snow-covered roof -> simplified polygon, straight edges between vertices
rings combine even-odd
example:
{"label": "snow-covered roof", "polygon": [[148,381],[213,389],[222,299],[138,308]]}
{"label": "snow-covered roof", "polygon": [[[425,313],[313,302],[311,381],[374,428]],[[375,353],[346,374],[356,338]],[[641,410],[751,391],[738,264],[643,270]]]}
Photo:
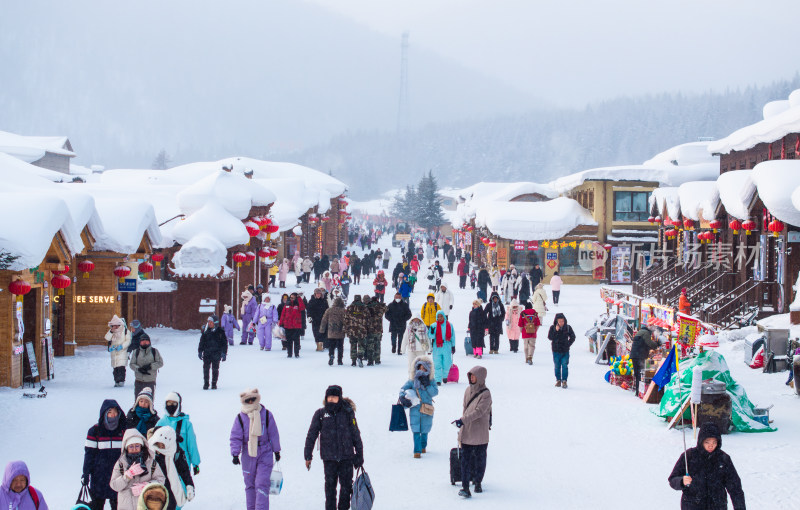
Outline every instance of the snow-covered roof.
{"label": "snow-covered roof", "polygon": [[93,251],[110,251],[125,254],[131,254],[136,253],[146,232],[153,246],[158,247],[163,246],[161,232],[157,223],[153,206],[142,198],[109,195],[95,197],[95,210],[89,222],[89,229],[95,240]]}
{"label": "snow-covered roof", "polygon": [[68,138],[65,136],[26,136],[4,131],[0,131],[0,152],[8,154],[27,163],[31,163],[40,160],[48,152],[70,157],[74,157],[75,153],[68,149]]}
{"label": "snow-covered roof", "polygon": [[477,226],[484,226],[493,234],[506,239],[525,240],[541,240],[561,238],[580,225],[597,225],[589,211],[584,208],[576,201],[565,197],[560,197],[549,201],[539,202],[487,202],[481,205],[477,212],[475,222]]}
{"label": "snow-covered roof", "polygon": [[800,186],[800,160],[774,160],[760,163],[752,170],[751,177],[756,186],[759,197],[769,212],[781,221],[794,226],[800,226],[800,210],[793,204],[792,195]]}
{"label": "snow-covered roof", "polygon": [[207,234],[218,240],[226,248],[246,243],[250,240],[248,233],[243,223],[238,219],[230,214],[223,206],[216,202],[211,201],[200,209],[179,222],[172,230],[172,235],[178,243],[185,245],[193,238],[201,234]]}
{"label": "snow-covered roof", "polygon": [[652,212],[654,204],[658,214],[664,218],[668,217],[672,219],[680,217],[680,200],[679,187],[660,187],[653,190],[649,198],[650,206]]}
{"label": "snow-covered roof", "polygon": [[717,185],[721,202],[724,207],[726,212],[732,216],[741,220],[745,220],[749,218],[749,209],[756,191],[756,187],[751,177],[751,170],[737,170],[726,172],[720,175],[717,181]]}
{"label": "snow-covered roof", "polygon": [[741,151],[749,149],[760,143],[770,143],[780,139],[791,133],[800,133],[800,88],[790,94],[788,101],[779,101],[767,103],[763,110],[764,118],[760,121],[737,130],[726,137],[711,143],[708,148],[709,153],[720,154],[727,154],[733,151]]}
{"label": "snow-covered roof", "polygon": [[719,193],[716,181],[699,181],[684,183],[678,188],[678,192],[680,201],[680,212],[683,217],[698,221],[702,218],[708,221],[715,218],[717,209],[719,204]]}
{"label": "snow-covered roof", "polygon": [[390,212],[392,204],[392,199],[386,198],[380,198],[367,201],[357,201],[349,200],[349,204],[348,207],[351,212],[358,212],[368,215],[378,215],[387,214]]}
{"label": "snow-covered roof", "polygon": [[226,265],[227,257],[227,248],[213,235],[201,232],[190,238],[172,258],[175,268],[169,270],[178,276],[208,277],[217,275],[224,269],[223,275],[229,275],[232,270]]}
{"label": "snow-covered roof", "polygon": [[189,215],[199,210],[211,201],[215,202],[235,217],[241,219],[246,218],[253,206],[267,206],[273,203],[276,197],[259,183],[234,173],[217,170],[187,187],[177,195],[178,206],[183,213]]}
{"label": "snow-covered roof", "polygon": [[550,185],[531,182],[513,182],[509,183],[499,182],[480,182],[471,186],[457,190],[450,190],[449,195],[463,202],[457,205],[456,214],[449,215],[453,226],[457,227],[471,220],[482,205],[500,202],[507,202],[525,194],[540,194],[547,198],[553,198],[558,195]]}
{"label": "snow-covered roof", "polygon": [[36,178],[41,178],[51,182],[64,182],[71,181],[73,177],[57,172],[36,166],[19,159],[0,150],[0,179],[5,183],[11,182],[29,185],[37,185],[41,182]]}

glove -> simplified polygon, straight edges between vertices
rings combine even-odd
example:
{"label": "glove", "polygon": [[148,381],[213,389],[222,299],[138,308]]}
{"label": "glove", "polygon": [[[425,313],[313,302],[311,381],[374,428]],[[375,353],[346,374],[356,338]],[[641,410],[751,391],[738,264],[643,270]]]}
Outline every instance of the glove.
{"label": "glove", "polygon": [[203,356],[202,352],[198,352],[198,358],[201,360],[203,360]]}
{"label": "glove", "polygon": [[125,472],[125,476],[131,479],[145,472],[142,467],[139,463],[135,463],[130,466],[128,470]]}
{"label": "glove", "polygon": [[274,452],[275,461],[277,462],[280,461],[280,456],[281,458],[280,452]]}
{"label": "glove", "polygon": [[354,467],[357,468],[361,468],[363,465],[364,461],[363,457],[359,455],[354,459]]}
{"label": "glove", "polygon": [[90,475],[88,474],[83,474],[81,478],[81,482],[83,484],[81,485],[88,486],[90,482]]}
{"label": "glove", "polygon": [[221,361],[224,361],[222,362],[226,361],[226,355],[227,354],[223,353],[221,359]]}
{"label": "glove", "polygon": [[193,473],[195,476],[199,474],[200,470],[198,465],[194,465],[196,466],[193,466]]}
{"label": "glove", "polygon": [[188,501],[192,501],[194,499],[195,493],[194,488],[192,485],[188,485],[187,487],[186,485],[186,496]]}
{"label": "glove", "polygon": [[457,428],[461,428],[463,425],[463,421],[460,419],[458,419],[452,422],[452,423],[456,425]]}
{"label": "glove", "polygon": [[131,486],[131,491],[134,496],[138,497],[150,482],[141,482],[143,483],[138,483]]}
{"label": "glove", "polygon": [[455,354],[456,349],[454,345],[451,349],[451,354]]}
{"label": "glove", "polygon": [[146,369],[142,367],[140,367],[139,370],[140,373],[146,375],[150,375],[149,369]]}
{"label": "glove", "polygon": [[239,457],[238,455],[234,455],[232,459],[232,463],[235,465],[239,465],[240,463]]}
{"label": "glove", "polygon": [[399,403],[405,407],[405,408],[409,408],[412,407],[412,403],[407,397],[403,396],[399,397]]}
{"label": "glove", "polygon": [[145,365],[142,365],[140,368],[140,370],[147,370],[149,373],[149,371],[151,368],[151,364],[149,363]]}

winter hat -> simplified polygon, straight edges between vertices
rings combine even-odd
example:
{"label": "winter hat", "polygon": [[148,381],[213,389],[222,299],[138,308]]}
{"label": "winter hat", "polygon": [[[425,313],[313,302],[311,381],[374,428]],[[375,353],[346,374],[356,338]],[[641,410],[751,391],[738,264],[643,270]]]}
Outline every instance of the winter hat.
{"label": "winter hat", "polygon": [[252,389],[247,389],[240,393],[240,402],[245,405],[245,401],[251,398],[256,398],[256,402],[253,403],[260,403],[261,397],[257,388],[250,388]]}
{"label": "winter hat", "polygon": [[325,396],[326,400],[328,396],[336,396],[340,398],[342,398],[342,390],[341,386],[335,385],[331,385],[326,389]]}
{"label": "winter hat", "polygon": [[153,406],[153,395],[151,387],[146,387],[141,390],[137,396],[136,400],[137,404],[139,400],[143,398],[147,399],[149,403],[149,406],[152,410]]}
{"label": "winter hat", "polygon": [[134,319],[130,324],[131,329],[135,331],[138,330],[140,330],[142,326],[140,321],[138,319]]}
{"label": "winter hat", "polygon": [[138,444],[144,446],[144,441],[142,436],[140,435],[134,435],[133,437],[129,438],[126,444],[126,449],[127,447],[128,446]]}
{"label": "winter hat", "polygon": [[230,313],[232,312],[232,308],[231,305],[224,305],[223,309],[224,311],[224,313]]}
{"label": "winter hat", "polygon": [[209,316],[208,320],[212,322],[216,325],[219,325],[219,317],[216,315],[213,315]]}
{"label": "winter hat", "polygon": [[271,302],[271,299],[269,294],[267,293],[262,293],[261,298],[262,296],[262,303],[266,303]]}
{"label": "winter hat", "polygon": [[168,393],[165,398],[165,402],[173,401],[178,403],[179,407],[178,409],[180,412],[180,407],[182,404],[182,397],[177,392],[173,391],[169,393]]}
{"label": "winter hat", "polygon": [[681,289],[681,293],[684,294],[688,293],[687,292],[687,287],[686,289],[685,287]]}

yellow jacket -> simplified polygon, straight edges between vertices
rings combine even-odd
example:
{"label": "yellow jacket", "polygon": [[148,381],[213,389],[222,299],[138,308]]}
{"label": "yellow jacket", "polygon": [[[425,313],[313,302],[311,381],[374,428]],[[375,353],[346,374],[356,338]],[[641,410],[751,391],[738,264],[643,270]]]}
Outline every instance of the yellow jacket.
{"label": "yellow jacket", "polygon": [[[426,297],[426,301],[421,308],[420,317],[426,326],[429,326],[435,322],[436,322],[436,313],[441,309],[438,303],[429,303]],[[434,293],[429,293],[427,297],[435,297]]]}
{"label": "yellow jacket", "polygon": [[279,271],[279,269],[278,265],[274,265],[270,267],[269,272],[270,275],[277,275]]}

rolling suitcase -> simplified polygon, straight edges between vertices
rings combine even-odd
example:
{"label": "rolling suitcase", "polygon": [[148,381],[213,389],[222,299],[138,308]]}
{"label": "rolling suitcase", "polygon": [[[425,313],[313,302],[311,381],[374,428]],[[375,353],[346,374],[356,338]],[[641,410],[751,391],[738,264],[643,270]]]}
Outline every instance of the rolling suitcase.
{"label": "rolling suitcase", "polygon": [[465,338],[464,343],[465,355],[473,355],[473,349],[471,341],[471,338],[468,334]]}
{"label": "rolling suitcase", "polygon": [[461,450],[462,449],[458,448],[451,449],[449,458],[450,462],[450,477],[451,485],[455,485],[456,483],[461,482]]}

